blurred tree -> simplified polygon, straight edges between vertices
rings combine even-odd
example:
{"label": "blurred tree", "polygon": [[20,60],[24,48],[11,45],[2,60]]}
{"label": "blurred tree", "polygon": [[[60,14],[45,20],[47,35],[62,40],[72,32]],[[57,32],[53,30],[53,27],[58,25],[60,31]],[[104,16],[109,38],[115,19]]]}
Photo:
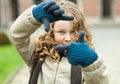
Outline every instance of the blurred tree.
{"label": "blurred tree", "polygon": [[102,14],[103,18],[111,18],[112,12],[112,0],[102,0],[102,11],[103,9]]}
{"label": "blurred tree", "polygon": [[1,27],[1,0],[0,1],[0,29]]}
{"label": "blurred tree", "polygon": [[11,0],[10,2],[11,6],[12,16],[12,20],[15,20],[18,16],[19,12],[18,11],[18,0]]}

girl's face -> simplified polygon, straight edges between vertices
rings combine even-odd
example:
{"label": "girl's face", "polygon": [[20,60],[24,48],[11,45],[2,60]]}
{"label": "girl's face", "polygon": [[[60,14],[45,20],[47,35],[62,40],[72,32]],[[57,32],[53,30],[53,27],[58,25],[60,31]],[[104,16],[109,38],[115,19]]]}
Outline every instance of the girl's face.
{"label": "girl's face", "polygon": [[73,25],[72,21],[65,21],[62,20],[55,22],[54,27],[54,39],[57,44],[68,44],[73,41],[74,41],[74,36]]}

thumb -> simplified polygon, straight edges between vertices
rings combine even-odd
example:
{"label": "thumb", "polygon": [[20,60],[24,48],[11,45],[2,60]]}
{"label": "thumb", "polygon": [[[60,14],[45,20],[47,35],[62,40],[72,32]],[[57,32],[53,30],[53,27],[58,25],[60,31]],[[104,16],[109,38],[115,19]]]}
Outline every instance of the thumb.
{"label": "thumb", "polygon": [[84,42],[85,31],[80,31],[79,36],[78,40],[79,38],[79,42]]}
{"label": "thumb", "polygon": [[64,50],[68,50],[69,46],[70,45],[57,45],[59,46],[55,46],[55,50],[58,51],[56,50],[60,51]]}
{"label": "thumb", "polygon": [[48,32],[49,32],[50,28],[50,24],[49,20],[45,17],[42,17],[41,21],[44,25],[45,27],[45,31]]}

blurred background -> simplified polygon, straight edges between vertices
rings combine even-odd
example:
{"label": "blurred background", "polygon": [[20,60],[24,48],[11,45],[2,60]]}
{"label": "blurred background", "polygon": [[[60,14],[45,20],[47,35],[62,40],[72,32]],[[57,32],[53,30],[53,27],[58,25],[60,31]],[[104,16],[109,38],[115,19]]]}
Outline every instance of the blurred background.
{"label": "blurred background", "polygon": [[[101,54],[105,61],[108,67],[108,71],[110,80],[110,84],[119,84],[120,82],[120,77],[119,75],[120,67],[119,63],[120,55],[119,49],[120,51],[120,33],[119,35],[120,29],[120,1],[118,0],[68,0],[77,4],[84,14],[86,18],[87,22],[90,27],[91,31],[93,35],[93,41],[96,47],[97,51]],[[43,1],[47,1],[45,0],[0,0],[0,84],[18,84],[18,80],[21,84],[27,84],[24,81],[28,81],[28,68],[25,64],[22,59],[12,43],[9,33],[9,29],[12,24],[21,13],[29,7],[34,4],[37,4]],[[22,73],[27,73],[23,76],[18,74],[24,74]],[[58,2],[61,0],[56,0],[54,1]],[[14,79],[17,78],[18,76],[18,79]],[[17,83],[14,82],[17,81]],[[19,77],[21,76],[22,78]],[[23,80],[23,83],[20,82],[22,82]]]}

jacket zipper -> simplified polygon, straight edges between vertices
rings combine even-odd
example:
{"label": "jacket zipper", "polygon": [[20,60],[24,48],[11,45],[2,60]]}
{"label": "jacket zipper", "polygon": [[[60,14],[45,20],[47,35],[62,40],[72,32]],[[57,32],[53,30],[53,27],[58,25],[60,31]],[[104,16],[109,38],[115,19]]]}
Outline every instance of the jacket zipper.
{"label": "jacket zipper", "polygon": [[55,74],[54,83],[55,84],[56,83],[56,79],[59,66],[59,60],[58,62]]}

